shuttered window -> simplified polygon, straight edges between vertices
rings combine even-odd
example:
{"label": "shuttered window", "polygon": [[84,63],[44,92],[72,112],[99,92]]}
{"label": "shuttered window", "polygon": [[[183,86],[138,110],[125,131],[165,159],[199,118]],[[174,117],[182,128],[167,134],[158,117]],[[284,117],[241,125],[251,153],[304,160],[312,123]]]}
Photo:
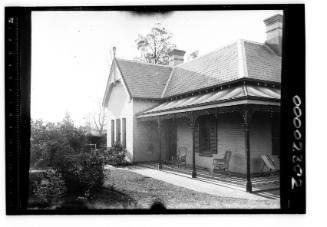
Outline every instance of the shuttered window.
{"label": "shuttered window", "polygon": [[217,154],[217,123],[216,119],[212,118],[210,119],[209,120],[209,137],[210,135],[209,142],[209,150],[211,154]]}
{"label": "shuttered window", "polygon": [[200,153],[202,155],[209,155],[216,154],[217,152],[217,122],[215,118],[211,117],[206,117],[198,119],[198,123],[195,128],[195,151]]}
{"label": "shuttered window", "polygon": [[111,120],[111,147],[114,143],[115,139],[115,121],[113,120]]}
{"label": "shuttered window", "polygon": [[123,118],[122,121],[122,136],[123,136],[122,140],[122,144],[125,149],[126,147],[126,118]]}
{"label": "shuttered window", "polygon": [[121,128],[120,119],[116,119],[116,143],[121,143]]}

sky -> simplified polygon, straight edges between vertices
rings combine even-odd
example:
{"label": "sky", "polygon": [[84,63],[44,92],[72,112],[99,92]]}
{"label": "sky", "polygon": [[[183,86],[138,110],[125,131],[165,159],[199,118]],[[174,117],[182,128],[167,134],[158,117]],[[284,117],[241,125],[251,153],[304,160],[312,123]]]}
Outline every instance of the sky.
{"label": "sky", "polygon": [[159,22],[173,35],[172,41],[178,49],[186,50],[185,56],[198,49],[200,56],[226,45],[240,38],[264,43],[266,36],[263,20],[277,13],[283,13],[279,11],[253,11],[174,11],[168,14],[160,14],[142,15],[129,12],[118,11],[80,12],[58,11],[54,12],[46,11],[32,13],[32,68],[31,115],[32,119],[41,119],[47,122],[57,122],[62,120],[68,111],[76,125],[84,125],[88,119],[88,114],[96,112],[104,94],[111,64],[113,46],[117,47],[116,56],[125,59],[133,59],[139,55],[135,42],[139,34],[147,34],[153,25]]}

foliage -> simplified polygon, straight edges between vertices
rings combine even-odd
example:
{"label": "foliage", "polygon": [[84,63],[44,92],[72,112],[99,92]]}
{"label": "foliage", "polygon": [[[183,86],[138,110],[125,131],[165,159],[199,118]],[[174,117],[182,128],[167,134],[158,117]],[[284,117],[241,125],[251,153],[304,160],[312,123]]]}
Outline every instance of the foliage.
{"label": "foliage", "polygon": [[169,54],[175,47],[175,45],[171,43],[172,34],[167,31],[160,23],[156,23],[152,28],[150,32],[144,36],[145,35],[139,35],[137,40],[135,41],[137,45],[137,49],[141,52],[141,57],[136,59],[149,63],[156,64],[162,64],[167,65],[169,62]]}
{"label": "foliage", "polygon": [[30,159],[31,167],[37,168],[38,167],[50,166],[54,165],[58,158],[64,154],[69,154],[82,152],[85,148],[86,142],[86,135],[85,131],[80,128],[76,128],[73,123],[68,112],[62,122],[58,123],[45,123],[41,120],[31,121],[31,150],[30,148],[31,155]]}
{"label": "foliage", "polygon": [[[61,123],[45,123],[40,120],[31,121],[31,165],[32,169],[39,168],[48,169],[45,175],[38,176],[39,180],[31,179],[35,182],[39,182],[34,187],[33,191],[38,199],[43,203],[47,203],[49,199],[53,198],[56,194],[59,198],[64,192],[66,201],[67,198],[92,198],[102,186],[104,181],[103,164],[103,159],[87,149],[88,139],[85,129],[76,127],[68,113]],[[104,135],[97,141],[102,144]]]}
{"label": "foliage", "polygon": [[116,166],[121,165],[125,165],[129,163],[126,161],[126,157],[127,151],[120,143],[115,143],[113,146],[107,149],[102,149],[98,151],[98,156],[102,158],[105,164],[113,165]]}
{"label": "foliage", "polygon": [[72,196],[79,197],[83,197],[90,198],[94,197],[97,191],[102,187],[104,179],[103,166],[103,159],[95,154],[93,153],[83,153],[75,155],[64,155],[60,162],[57,162],[55,168],[59,170],[62,175],[66,185],[67,189],[67,194]]}
{"label": "foliage", "polygon": [[63,180],[61,175],[58,171],[51,169],[50,169],[39,175],[39,180],[31,181],[35,183],[33,187],[33,193],[35,197],[39,200],[41,204],[50,204],[52,200],[56,199],[57,201],[64,196],[66,189],[64,180]]}

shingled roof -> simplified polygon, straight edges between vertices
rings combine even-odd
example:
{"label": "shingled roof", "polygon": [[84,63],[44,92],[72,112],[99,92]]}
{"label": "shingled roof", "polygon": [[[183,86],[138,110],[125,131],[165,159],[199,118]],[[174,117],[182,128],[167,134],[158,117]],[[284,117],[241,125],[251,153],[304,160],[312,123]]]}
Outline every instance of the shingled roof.
{"label": "shingled roof", "polygon": [[132,97],[139,98],[160,98],[163,90],[170,75],[172,70],[172,67],[161,65],[150,64],[141,62],[121,59],[115,58],[118,65],[119,69],[130,92]]}
{"label": "shingled roof", "polygon": [[168,97],[221,84],[242,78],[249,78],[267,81],[277,82],[281,82],[281,58],[272,51],[267,45],[243,40],[238,40],[238,41],[194,60],[177,66],[173,71],[166,88],[163,93],[162,97]]}
{"label": "shingled roof", "polygon": [[238,40],[238,41],[198,58],[174,67],[168,66],[151,64],[135,61],[120,59],[115,59],[128,89],[132,97],[139,98],[163,98],[170,97],[221,84],[243,78],[250,78],[258,80],[276,82],[280,83],[281,79],[281,57],[276,54],[267,45],[245,40]]}

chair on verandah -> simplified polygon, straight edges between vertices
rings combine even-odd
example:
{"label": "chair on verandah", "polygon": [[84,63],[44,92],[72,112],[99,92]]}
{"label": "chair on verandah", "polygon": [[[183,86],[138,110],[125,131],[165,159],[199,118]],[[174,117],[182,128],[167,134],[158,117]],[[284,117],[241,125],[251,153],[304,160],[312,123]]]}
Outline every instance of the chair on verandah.
{"label": "chair on verandah", "polygon": [[231,151],[227,151],[224,153],[216,155],[218,156],[214,159],[213,160],[213,173],[214,171],[215,170],[220,170],[227,171],[229,174],[229,164],[231,156]]}
{"label": "chair on verandah", "polygon": [[269,172],[271,174],[276,171],[277,171],[277,169],[274,161],[270,154],[263,154],[261,155],[260,156],[262,160],[263,160],[264,164],[262,168],[262,172],[265,167],[266,167],[266,168]]}
{"label": "chair on verandah", "polygon": [[179,168],[181,164],[184,164],[185,168],[186,166],[186,160],[187,148],[182,146],[183,147],[179,147],[177,153],[177,160],[178,168]]}

